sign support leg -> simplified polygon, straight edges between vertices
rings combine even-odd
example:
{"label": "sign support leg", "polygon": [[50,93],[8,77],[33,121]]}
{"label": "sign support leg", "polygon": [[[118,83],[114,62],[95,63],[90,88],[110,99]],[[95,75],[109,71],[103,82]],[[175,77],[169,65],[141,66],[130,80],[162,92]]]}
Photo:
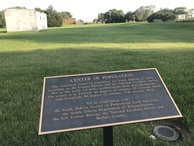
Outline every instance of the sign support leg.
{"label": "sign support leg", "polygon": [[104,146],[113,146],[113,126],[108,126],[110,127],[104,127],[103,130],[104,144]]}

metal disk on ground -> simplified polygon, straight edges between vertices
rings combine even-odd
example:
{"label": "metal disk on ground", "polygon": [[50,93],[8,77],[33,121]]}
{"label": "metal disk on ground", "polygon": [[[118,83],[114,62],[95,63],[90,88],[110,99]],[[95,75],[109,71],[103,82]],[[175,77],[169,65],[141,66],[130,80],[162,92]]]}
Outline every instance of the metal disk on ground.
{"label": "metal disk on ground", "polygon": [[179,136],[177,132],[172,128],[168,126],[163,125],[159,125],[155,127],[154,127],[153,131],[155,135],[161,139],[168,141],[173,141],[177,140]]}

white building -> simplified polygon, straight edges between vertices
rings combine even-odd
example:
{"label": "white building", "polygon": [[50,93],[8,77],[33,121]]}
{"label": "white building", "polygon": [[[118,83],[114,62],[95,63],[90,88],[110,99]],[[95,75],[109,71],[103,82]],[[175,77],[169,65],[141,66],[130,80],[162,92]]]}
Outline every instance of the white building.
{"label": "white building", "polygon": [[24,9],[6,9],[4,12],[5,16],[7,32],[27,31],[38,31],[42,29],[47,29],[47,15],[45,13],[41,13],[34,10]]}
{"label": "white building", "polygon": [[177,16],[178,21],[179,20],[183,20],[187,18],[185,17],[188,15],[184,14],[180,14],[178,15]]}
{"label": "white building", "polygon": [[186,20],[187,19],[194,18],[194,13],[191,13],[187,14],[181,14],[177,15],[177,20]]}
{"label": "white building", "polygon": [[189,15],[188,13],[188,18],[194,18],[194,13],[190,13]]}

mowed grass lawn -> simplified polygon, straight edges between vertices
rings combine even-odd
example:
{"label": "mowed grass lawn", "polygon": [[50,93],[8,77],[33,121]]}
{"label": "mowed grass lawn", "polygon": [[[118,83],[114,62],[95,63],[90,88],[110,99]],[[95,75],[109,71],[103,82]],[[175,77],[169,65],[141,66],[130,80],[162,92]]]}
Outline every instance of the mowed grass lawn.
{"label": "mowed grass lawn", "polygon": [[117,126],[114,127],[114,146],[162,146],[166,145],[191,146],[194,144],[194,51],[194,23],[188,23],[140,23],[85,25],[66,26],[61,28],[49,28],[48,30],[37,32],[28,32],[4,33],[6,29],[0,29],[0,146],[85,146],[103,146],[103,132],[102,128],[53,134],[39,136],[38,134],[43,78],[47,76],[52,76],[76,74],[111,71],[136,69],[151,68],[157,68],[182,114],[183,118],[160,121],[166,123],[171,123],[179,129],[180,139],[175,142],[167,142],[159,139],[153,140],[149,137],[152,133],[153,125],[156,125],[157,121],[153,122],[139,123]]}

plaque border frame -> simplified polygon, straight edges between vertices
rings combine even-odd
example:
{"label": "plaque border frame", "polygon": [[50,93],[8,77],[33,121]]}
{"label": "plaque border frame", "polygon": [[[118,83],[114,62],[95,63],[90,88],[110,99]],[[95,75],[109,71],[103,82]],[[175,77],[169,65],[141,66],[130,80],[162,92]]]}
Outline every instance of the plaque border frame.
{"label": "plaque border frame", "polygon": [[[88,73],[80,74],[64,75],[58,76],[54,76],[44,77],[42,93],[41,108],[40,112],[39,129],[38,133],[39,135],[48,134],[64,132],[80,130],[83,130],[97,128],[101,128],[109,126],[116,126],[120,125],[136,123],[152,121],[159,120],[169,119],[174,118],[179,118],[183,117],[180,111],[170,93],[166,86],[157,69],[155,68],[145,68],[147,69],[142,69],[124,70],[114,71],[104,72]],[[153,118],[144,119],[121,122],[119,122],[108,124],[102,124],[90,126],[86,126],[82,127],[72,128],[57,130],[50,131],[44,132],[41,131],[42,125],[43,110],[44,104],[44,93],[45,89],[46,79],[52,78],[56,78],[71,77],[76,76],[93,75],[103,74],[120,73],[138,71],[144,71],[147,70],[155,70],[158,76],[171,100],[179,115],[169,116]]]}

